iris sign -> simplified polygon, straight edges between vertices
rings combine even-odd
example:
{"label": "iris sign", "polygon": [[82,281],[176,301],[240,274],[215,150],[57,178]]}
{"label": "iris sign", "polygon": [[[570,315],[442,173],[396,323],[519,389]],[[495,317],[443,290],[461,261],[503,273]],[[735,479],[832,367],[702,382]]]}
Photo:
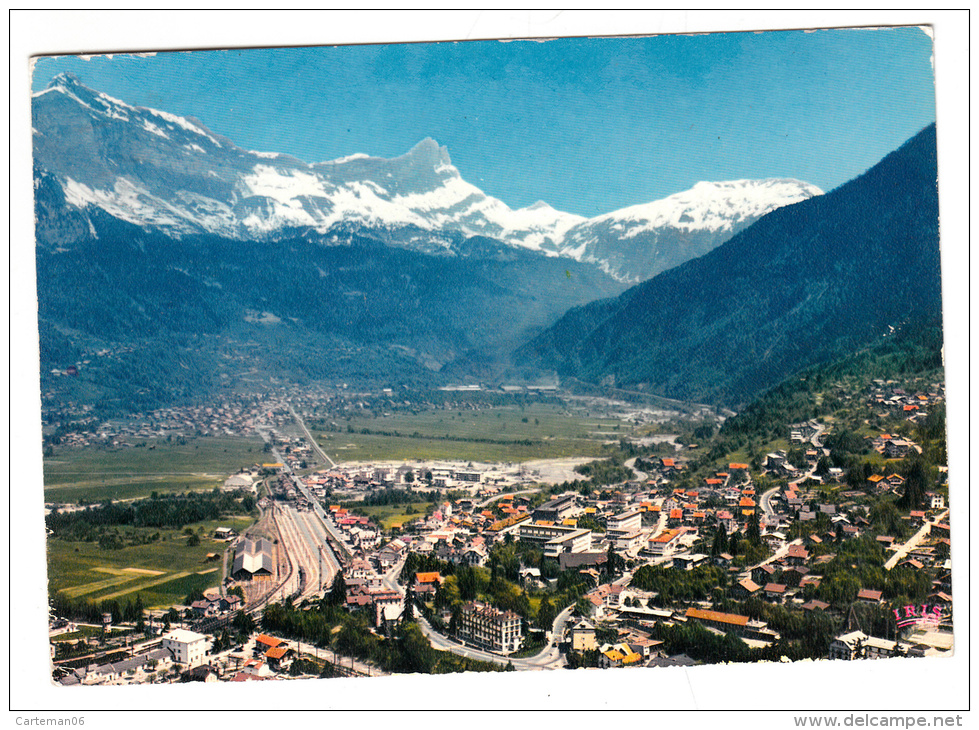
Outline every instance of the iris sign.
{"label": "iris sign", "polygon": [[898,628],[903,628],[915,625],[923,625],[935,627],[939,625],[942,618],[943,607],[939,605],[925,604],[919,605],[908,605],[901,607],[892,609],[896,619]]}

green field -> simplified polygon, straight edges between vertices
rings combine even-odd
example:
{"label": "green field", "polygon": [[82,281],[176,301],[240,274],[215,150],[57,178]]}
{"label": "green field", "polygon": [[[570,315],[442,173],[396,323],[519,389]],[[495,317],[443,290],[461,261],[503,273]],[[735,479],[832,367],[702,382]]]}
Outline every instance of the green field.
{"label": "green field", "polygon": [[[548,458],[602,456],[604,449],[603,442],[632,434],[632,427],[615,420],[569,416],[559,407],[539,404],[524,407],[487,408],[477,411],[456,411],[432,410],[417,414],[399,414],[375,417],[354,417],[341,423],[342,431],[327,432],[312,425],[312,429],[324,451],[337,461],[363,461],[387,459],[445,459],[490,462],[519,462]],[[531,443],[486,443],[495,442],[529,441]],[[366,428],[373,433],[360,433]]]}
{"label": "green field", "polygon": [[[206,561],[207,553],[222,553],[228,545],[209,537],[217,526],[227,526],[241,532],[252,522],[250,517],[236,516],[192,525],[193,529],[203,528],[201,543],[194,547],[187,547],[187,539],[182,530],[159,530],[164,540],[143,545],[135,545],[116,550],[100,548],[96,542],[70,542],[49,538],[47,548],[48,579],[50,591],[61,591],[69,597],[98,601],[112,599],[124,604],[139,592],[147,608],[160,608],[179,603],[191,592],[217,586],[221,579],[221,561]],[[158,531],[151,528],[120,528],[120,532],[154,533]]]}
{"label": "green field", "polygon": [[149,496],[154,490],[160,493],[208,490],[221,485],[228,476],[241,468],[263,461],[262,441],[258,439],[206,437],[188,440],[185,445],[150,440],[147,447],[116,449],[56,449],[54,456],[44,459],[44,497],[46,502],[97,502],[106,499],[130,499]]}
{"label": "green field", "polygon": [[[362,514],[375,519],[381,524],[384,530],[390,530],[394,524],[403,524],[409,521],[425,517],[426,509],[431,506],[431,502],[415,502],[410,504],[374,506],[356,506],[351,510],[358,514]],[[409,514],[406,510],[410,505],[415,511]]]}

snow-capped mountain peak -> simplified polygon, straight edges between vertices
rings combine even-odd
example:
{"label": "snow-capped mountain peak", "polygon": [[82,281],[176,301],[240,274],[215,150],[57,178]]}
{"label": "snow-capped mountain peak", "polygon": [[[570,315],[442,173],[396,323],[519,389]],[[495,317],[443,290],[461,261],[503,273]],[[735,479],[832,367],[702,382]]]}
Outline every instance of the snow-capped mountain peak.
{"label": "snow-capped mountain peak", "polygon": [[232,238],[274,238],[302,228],[325,234],[341,223],[391,231],[411,229],[408,239],[430,251],[433,241],[444,248],[444,232],[494,237],[510,245],[594,263],[623,281],[639,280],[710,249],[771,210],[821,193],[817,188],[795,180],[703,182],[660,201],[630,207],[590,219],[556,210],[543,201],[515,210],[463,179],[444,146],[427,137],[401,156],[386,159],[359,152],[312,165],[284,154],[243,150],[195,119],[129,104],[84,86],[75,75],[63,72],[33,97],[33,138],[36,164],[58,181],[68,204],[84,215],[89,208],[100,208],[120,219],[177,236],[205,231]]}

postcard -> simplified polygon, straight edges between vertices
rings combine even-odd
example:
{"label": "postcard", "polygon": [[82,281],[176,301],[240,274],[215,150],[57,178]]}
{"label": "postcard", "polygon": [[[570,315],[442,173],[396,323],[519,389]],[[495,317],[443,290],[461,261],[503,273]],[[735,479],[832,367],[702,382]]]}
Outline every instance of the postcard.
{"label": "postcard", "polygon": [[876,27],[343,44],[45,55],[31,58],[31,146],[50,684],[79,701],[102,686],[153,685],[154,696],[250,682],[281,687],[427,687],[421,676],[464,674],[469,687],[505,687],[511,672],[569,687],[598,678],[631,687],[746,667],[852,672],[869,659],[924,672],[956,655],[951,520],[962,475],[949,470],[941,234],[933,31],[928,26]]}

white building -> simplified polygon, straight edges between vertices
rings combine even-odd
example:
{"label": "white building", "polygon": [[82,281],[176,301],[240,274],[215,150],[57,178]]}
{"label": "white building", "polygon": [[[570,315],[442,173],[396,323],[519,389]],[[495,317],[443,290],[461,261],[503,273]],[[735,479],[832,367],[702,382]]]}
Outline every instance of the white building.
{"label": "white building", "polygon": [[459,637],[466,642],[497,653],[508,654],[518,650],[523,640],[520,616],[511,611],[502,611],[480,602],[469,602],[463,607],[460,619]]}
{"label": "white building", "polygon": [[672,529],[663,531],[662,533],[650,539],[647,544],[647,549],[653,556],[666,556],[671,555],[676,551],[680,544],[680,539],[683,534],[683,530]]}
{"label": "white building", "polygon": [[829,658],[838,660],[875,659],[906,655],[913,648],[906,643],[869,636],[860,631],[855,631],[835,637],[829,648]]}
{"label": "white building", "polygon": [[170,650],[173,654],[175,662],[186,668],[195,667],[203,663],[210,648],[210,643],[207,636],[183,629],[176,629],[165,635],[162,640],[162,648]]}
{"label": "white building", "polygon": [[642,523],[642,513],[638,510],[626,512],[607,518],[607,531],[612,532],[626,534],[637,532],[641,529]]}
{"label": "white building", "polygon": [[591,549],[592,541],[592,534],[590,530],[582,529],[576,529],[568,533],[558,536],[546,542],[544,546],[544,553],[545,557],[556,558],[563,553],[577,553],[586,552]]}

